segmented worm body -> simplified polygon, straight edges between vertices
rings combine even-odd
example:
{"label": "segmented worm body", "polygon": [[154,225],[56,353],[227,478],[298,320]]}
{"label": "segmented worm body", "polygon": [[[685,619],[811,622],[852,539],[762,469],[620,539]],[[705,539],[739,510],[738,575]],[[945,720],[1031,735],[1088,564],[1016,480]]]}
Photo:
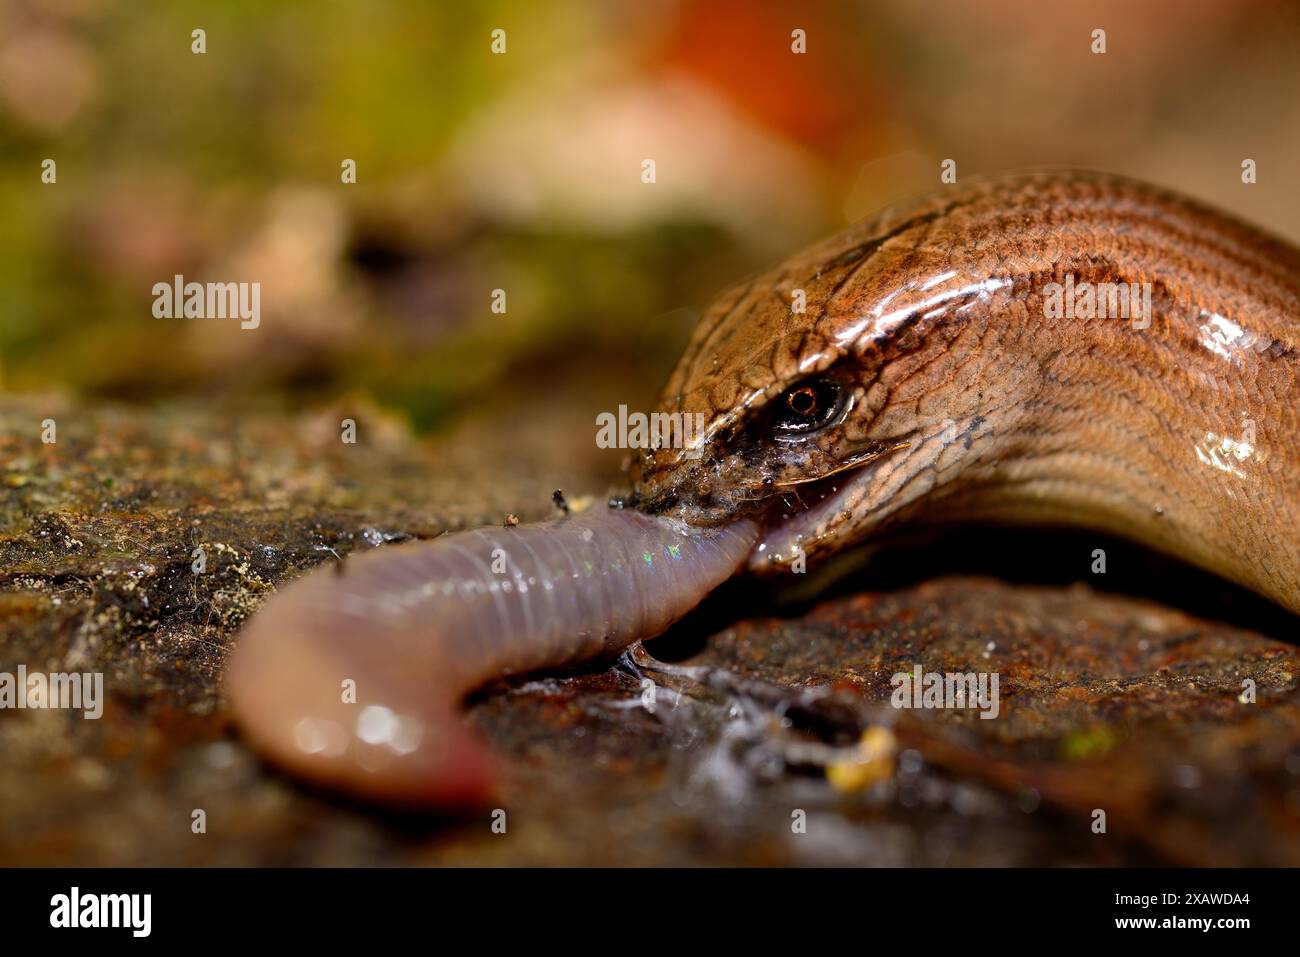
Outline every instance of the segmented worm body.
{"label": "segmented worm body", "polygon": [[757,532],[748,520],[713,530],[691,529],[676,521],[603,506],[549,523],[463,532],[430,541],[391,546],[348,559],[342,567],[318,569],[285,588],[250,621],[229,664],[226,690],[238,718],[253,743],[279,763],[322,784],[393,803],[412,805],[468,804],[492,794],[494,774],[490,755],[457,713],[463,696],[486,681],[505,675],[567,665],[619,651],[634,640],[658,634],[742,565]]}
{"label": "segmented worm body", "polygon": [[[762,573],[836,551],[905,520],[954,518],[1073,525],[1126,535],[1221,573],[1300,613],[1300,251],[1227,217],[1156,188],[1115,177],[1042,172],[975,183],[885,211],[723,295],[702,321],[663,394],[660,411],[705,416],[706,427],[689,448],[646,450],[633,461],[627,506],[532,527],[463,534],[350,559],[343,574],[315,571],[271,600],[245,630],[230,666],[229,697],[247,734],[276,760],[319,781],[380,799],[432,804],[482,799],[491,788],[490,760],[455,714],[461,696],[493,677],[587,659],[663,629],[742,564]],[[356,681],[356,705],[340,699],[341,682]]]}

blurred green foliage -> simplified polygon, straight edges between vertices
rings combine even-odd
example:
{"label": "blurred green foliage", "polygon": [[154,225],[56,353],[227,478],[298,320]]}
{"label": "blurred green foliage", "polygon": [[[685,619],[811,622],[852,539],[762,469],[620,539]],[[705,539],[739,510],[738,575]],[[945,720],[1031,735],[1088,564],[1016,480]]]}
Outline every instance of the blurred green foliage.
{"label": "blurred green foliage", "polygon": [[[486,2],[397,4],[196,2],[162,5],[129,3],[44,8],[7,2],[0,9],[0,53],[25,64],[18,74],[33,88],[0,103],[0,380],[12,388],[70,387],[89,393],[144,400],[175,393],[328,393],[356,387],[403,407],[423,426],[432,426],[478,390],[509,385],[509,371],[522,355],[558,362],[574,348],[607,350],[644,364],[652,380],[672,358],[690,321],[673,315],[667,339],[653,318],[708,295],[718,270],[697,265],[709,251],[727,253],[726,237],[712,224],[666,220],[611,233],[494,222],[467,208],[431,177],[462,125],[501,93],[580,50],[598,28],[589,5]],[[232,357],[206,348],[183,323],[152,320],[148,289],[178,271],[202,280],[248,243],[266,217],[271,195],[286,187],[338,188],[340,157],[357,160],[359,184],[339,192],[347,233],[333,263],[339,288],[355,293],[340,307],[351,324],[345,332],[268,345]],[[401,287],[421,277],[445,275],[450,291],[442,300],[402,302]],[[30,95],[73,106],[59,120],[15,108],[12,100]],[[510,315],[492,317],[484,290],[498,283],[528,290],[512,298]],[[491,57],[488,36],[498,26],[509,30],[510,56]],[[40,184],[41,162],[57,160],[57,186]],[[24,49],[53,49],[54,62],[26,62]],[[191,29],[206,30],[207,53],[191,53]],[[377,219],[379,239],[357,235],[366,219]]]}

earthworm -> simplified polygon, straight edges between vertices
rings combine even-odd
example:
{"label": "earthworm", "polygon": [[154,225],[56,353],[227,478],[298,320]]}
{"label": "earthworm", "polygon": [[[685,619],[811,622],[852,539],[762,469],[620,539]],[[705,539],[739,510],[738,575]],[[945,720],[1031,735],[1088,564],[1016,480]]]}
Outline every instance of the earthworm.
{"label": "earthworm", "polygon": [[742,565],[757,531],[747,519],[716,529],[690,529],[678,521],[602,506],[552,522],[449,534],[431,541],[387,546],[317,570],[290,584],[260,609],[242,633],[227,670],[226,693],[245,734],[267,757],[321,785],[395,805],[441,806],[481,804],[493,794],[497,775],[488,751],[457,713],[461,698],[491,678],[572,664],[618,652],[635,640],[660,633]]}
{"label": "earthworm", "polygon": [[[631,461],[625,508],[578,515],[545,525],[463,534],[350,559],[343,575],[316,571],[269,601],[246,628],[231,662],[228,689],[236,716],[253,742],[281,763],[318,781],[370,797],[429,804],[481,800],[491,791],[490,758],[455,715],[460,697],[495,676],[567,664],[611,650],[662,629],[742,564],[757,573],[791,570],[911,520],[1065,524],[1127,536],[1224,575],[1300,613],[1300,251],[1225,215],[1161,189],[1114,176],[1050,171],[977,181],[888,209],[722,295],[702,319],[662,395],[659,412],[703,417],[704,424],[683,447],[644,448]],[[504,578],[490,571],[491,551],[499,546],[516,565]],[[339,685],[355,678],[357,704],[340,703]]]}

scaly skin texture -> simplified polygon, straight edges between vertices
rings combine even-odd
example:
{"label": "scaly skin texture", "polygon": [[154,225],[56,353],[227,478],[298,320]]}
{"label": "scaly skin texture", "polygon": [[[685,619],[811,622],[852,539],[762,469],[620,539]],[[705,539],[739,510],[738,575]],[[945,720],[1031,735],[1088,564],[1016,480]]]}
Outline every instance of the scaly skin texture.
{"label": "scaly skin texture", "polygon": [[[857,225],[721,296],[702,320],[663,394],[661,412],[705,413],[706,429],[693,450],[648,450],[631,465],[636,506],[706,525],[761,511],[768,529],[748,563],[759,571],[837,551],[893,524],[915,518],[1066,524],[1126,535],[1210,569],[1300,611],[1300,251],[1234,220],[1159,189],[1114,177],[1068,171],[1006,177],[952,188]],[[1077,283],[1147,283],[1152,298],[1149,320],[1053,317],[1048,308],[1053,283],[1064,284],[1069,273]],[[772,429],[789,391],[824,375],[836,380],[846,401],[829,425],[784,437]],[[794,311],[799,289],[807,299],[803,314]]]}

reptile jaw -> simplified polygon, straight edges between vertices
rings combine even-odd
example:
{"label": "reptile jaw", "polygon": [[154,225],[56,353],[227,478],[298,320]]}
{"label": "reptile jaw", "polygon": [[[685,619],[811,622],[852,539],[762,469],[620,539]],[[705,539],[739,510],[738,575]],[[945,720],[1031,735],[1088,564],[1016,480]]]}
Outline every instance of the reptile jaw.
{"label": "reptile jaw", "polygon": [[768,507],[766,527],[750,555],[748,566],[753,570],[770,570],[788,565],[799,558],[823,549],[823,543],[834,536],[847,524],[855,524],[855,517],[863,512],[862,503],[870,496],[877,479],[877,466],[897,452],[905,452],[913,445],[910,439],[879,441],[833,473],[811,481],[795,483],[774,495],[774,504]]}
{"label": "reptile jaw", "polygon": [[751,569],[770,569],[787,565],[813,550],[818,542],[827,535],[830,528],[847,519],[851,504],[858,500],[860,482],[869,466],[861,465],[828,477],[792,486],[789,491],[778,495],[768,514],[770,521],[751,553],[748,564]]}

